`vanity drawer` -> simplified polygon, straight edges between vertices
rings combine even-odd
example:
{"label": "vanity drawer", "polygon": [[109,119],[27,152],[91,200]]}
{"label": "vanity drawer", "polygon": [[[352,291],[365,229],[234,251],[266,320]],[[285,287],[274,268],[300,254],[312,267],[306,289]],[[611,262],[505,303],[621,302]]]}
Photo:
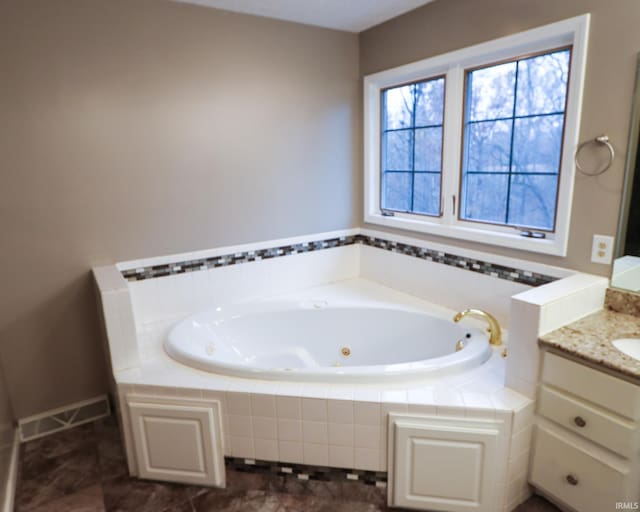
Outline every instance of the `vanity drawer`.
{"label": "vanity drawer", "polygon": [[535,445],[531,471],[531,481],[535,485],[576,510],[583,512],[599,512],[615,510],[615,503],[633,498],[629,494],[631,476],[627,470],[609,464],[599,458],[595,457],[568,441],[543,427],[538,426],[536,430]]}
{"label": "vanity drawer", "polygon": [[567,395],[560,391],[541,385],[538,403],[538,413],[552,421],[581,435],[627,458],[636,453],[638,444],[638,425],[634,423],[613,415],[602,409],[594,407],[582,401]]}
{"label": "vanity drawer", "polygon": [[542,374],[542,381],[546,383],[601,406],[622,416],[636,420],[640,419],[640,387],[605,373],[571,361],[551,353],[545,351]]}

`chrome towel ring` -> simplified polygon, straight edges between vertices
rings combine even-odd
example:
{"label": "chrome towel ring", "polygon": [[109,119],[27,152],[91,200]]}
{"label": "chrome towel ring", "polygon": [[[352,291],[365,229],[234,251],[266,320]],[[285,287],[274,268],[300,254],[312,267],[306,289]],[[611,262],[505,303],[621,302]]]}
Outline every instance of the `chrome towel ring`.
{"label": "chrome towel ring", "polygon": [[[609,140],[609,138],[605,133],[593,139],[585,141],[577,147],[574,160],[578,171],[587,176],[597,176],[602,174],[609,169],[615,158],[615,151]],[[592,172],[588,172],[583,169],[579,161],[579,153],[584,147],[593,143],[605,145],[609,152],[609,160],[602,168]]]}

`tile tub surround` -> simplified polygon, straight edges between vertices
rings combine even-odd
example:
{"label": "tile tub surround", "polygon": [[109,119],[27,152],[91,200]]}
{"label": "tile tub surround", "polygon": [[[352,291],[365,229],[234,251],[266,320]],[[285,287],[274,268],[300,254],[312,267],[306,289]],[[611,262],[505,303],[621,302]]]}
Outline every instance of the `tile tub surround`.
{"label": "tile tub surround", "polygon": [[227,254],[183,260],[178,257],[175,261],[148,266],[144,266],[122,270],[123,277],[129,281],[137,281],[217,268],[274,258],[358,244],[398,253],[495,277],[532,286],[539,286],[555,281],[558,277],[481,260],[439,250],[435,250],[364,234],[355,234],[259,249],[246,250]]}
{"label": "tile tub surround", "polygon": [[[445,263],[405,253],[411,248],[428,249],[454,255],[450,248],[397,236],[388,236],[395,244],[382,249],[373,245],[376,239],[384,240],[388,237],[364,229],[337,233],[184,255],[151,259],[95,269],[107,330],[114,380],[114,391],[124,427],[128,425],[126,398],[130,394],[161,397],[219,399],[222,405],[225,455],[238,458],[371,471],[387,471],[387,413],[393,412],[456,417],[504,419],[512,447],[505,463],[505,476],[499,479],[497,492],[506,497],[501,510],[512,510],[530,495],[526,477],[533,408],[531,400],[505,387],[505,363],[510,365],[511,357],[503,359],[498,348],[489,362],[471,371],[437,380],[381,387],[374,384],[357,386],[308,383],[265,382],[215,375],[183,366],[165,356],[162,344],[168,330],[178,320],[195,311],[246,300],[265,300],[268,296],[305,293],[316,300],[318,291],[333,287],[341,294],[357,298],[363,293],[382,293],[400,303],[407,301],[423,304],[436,301],[452,316],[455,310],[478,306],[495,314],[504,325],[509,321],[511,296],[552,287],[557,293],[574,290],[563,282],[577,277],[569,271],[461,250],[459,255],[477,262],[488,261],[511,268],[528,268],[528,272],[562,278],[540,288],[466,268],[451,261]],[[125,281],[121,271],[238,253],[356,235],[371,236],[372,245],[355,243],[255,261],[137,281]],[[138,470],[131,449],[127,458],[132,475]],[[126,445],[131,447],[131,433],[125,428]],[[537,324],[532,327],[536,341],[539,329]]]}
{"label": "tile tub surround", "polygon": [[540,362],[539,337],[567,325],[602,309],[608,280],[603,277],[584,274],[576,274],[541,287],[533,288],[515,295],[511,298],[510,315],[510,323],[509,356],[507,360],[506,386],[531,398],[535,397]]}
{"label": "tile tub surround", "polygon": [[174,362],[166,357],[150,361],[140,368],[119,372],[117,378],[121,405],[126,403],[126,396],[218,399],[222,404],[225,455],[240,458],[270,460],[301,464],[386,472],[386,442],[387,416],[388,412],[422,413],[442,416],[503,418],[510,423],[514,412],[525,408],[531,401],[503,387],[504,361],[497,350],[490,361],[471,371],[429,381],[381,386],[371,385],[339,385],[251,380],[217,375],[192,369]]}
{"label": "tile tub surround", "polygon": [[[353,388],[346,386],[255,381],[212,375],[185,367],[164,358],[139,368],[117,373],[119,404],[126,404],[127,396],[219,400],[222,406],[225,456],[238,459],[269,460],[275,463],[363,470],[384,473],[387,469],[387,416],[389,412],[424,414],[444,417],[495,418],[505,420],[511,447],[504,474],[497,483],[498,492],[504,493],[505,503],[503,510],[511,510],[530,496],[526,480],[526,472],[533,418],[533,401],[503,387],[504,360],[497,351],[489,362],[476,370],[431,382],[416,383],[404,388],[388,386],[383,388],[372,385]],[[137,471],[133,450],[128,450],[129,464],[132,474]],[[123,426],[130,424],[126,407],[120,408]],[[125,427],[124,433],[130,447],[131,432]]]}
{"label": "tile tub surround", "polygon": [[[265,512],[325,512],[329,510],[337,512],[383,512],[401,509],[388,509],[380,489],[355,482],[302,480],[293,475],[239,471],[227,466],[227,489],[214,489],[139,480],[128,476],[119,432],[113,417],[23,444],[21,450],[20,480],[16,497],[16,512],[230,512],[258,510]],[[540,497],[534,496],[517,508],[516,512],[559,512],[555,507]],[[66,464],[84,468],[89,475],[82,479],[63,478]],[[88,468],[83,461],[93,461],[94,467]]]}
{"label": "tile tub surround", "polygon": [[[159,322],[169,325],[186,316],[212,307],[266,297],[349,279],[363,278],[457,311],[469,307],[481,308],[491,312],[504,326],[509,324],[510,297],[532,288],[527,284],[500,277],[500,272],[483,273],[488,269],[524,268],[527,274],[564,278],[573,274],[567,270],[417,240],[370,230],[355,229],[178,255],[126,262],[93,269],[108,335],[110,361],[113,371],[138,366],[148,343],[148,332],[154,330]],[[254,261],[250,264],[230,265],[204,270],[172,274],[161,278],[127,281],[122,276],[123,271],[169,264],[178,261],[188,261],[298,244],[310,244],[315,240],[337,239],[360,236],[372,241],[386,239],[389,250],[383,250],[371,245],[362,244],[338,245],[331,248]],[[428,255],[434,252],[446,259],[451,254],[458,254],[462,259],[444,264]],[[425,258],[406,255],[407,248],[423,253]],[[494,267],[482,267],[484,261],[491,261]]]}
{"label": "tile tub surround", "polygon": [[640,384],[640,361],[626,355],[614,347],[611,342],[619,338],[640,338],[640,317],[604,309],[540,337],[540,343],[579,359],[614,372],[623,377],[631,378]]}
{"label": "tile tub surround", "polygon": [[[220,400],[222,405],[226,456],[378,471],[386,471],[386,416],[388,412],[410,412],[457,416],[474,415],[494,417],[499,414],[510,421],[512,413],[528,403],[527,399],[504,388],[505,359],[501,357],[501,347],[495,348],[491,359],[479,367],[460,373],[420,382],[387,384],[334,384],[330,383],[261,381],[219,375],[190,368],[169,358],[164,351],[163,342],[172,322],[148,323],[140,334],[143,356],[137,366],[114,372],[121,404],[126,404],[126,395],[132,394]],[[356,279],[291,293],[299,300],[321,297],[331,303],[335,300],[355,300],[363,305],[375,300],[418,306],[451,317],[454,313],[415,298],[362,279]]]}

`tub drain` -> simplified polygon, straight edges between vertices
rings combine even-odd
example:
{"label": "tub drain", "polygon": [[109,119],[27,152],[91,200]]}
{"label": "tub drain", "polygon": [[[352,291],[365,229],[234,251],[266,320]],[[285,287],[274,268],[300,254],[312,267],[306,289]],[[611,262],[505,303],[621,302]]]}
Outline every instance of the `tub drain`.
{"label": "tub drain", "polygon": [[351,350],[350,348],[345,346],[341,348],[341,352],[342,356],[347,357],[349,357],[351,354]]}

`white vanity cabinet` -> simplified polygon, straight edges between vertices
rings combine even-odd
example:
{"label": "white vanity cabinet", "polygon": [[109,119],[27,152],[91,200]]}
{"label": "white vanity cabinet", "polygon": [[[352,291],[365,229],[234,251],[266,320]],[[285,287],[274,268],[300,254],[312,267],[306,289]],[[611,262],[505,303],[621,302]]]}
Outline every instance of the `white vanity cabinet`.
{"label": "white vanity cabinet", "polygon": [[182,400],[129,394],[126,399],[138,476],[142,478],[207,486],[225,487],[225,471],[222,441],[221,402],[213,400]]}
{"label": "white vanity cabinet", "polygon": [[420,510],[456,512],[494,512],[501,509],[499,482],[503,481],[507,458],[507,437],[504,423],[496,420],[473,420],[462,418],[449,418],[396,414],[389,414],[389,505]]}
{"label": "white vanity cabinet", "polygon": [[538,419],[535,432],[530,482],[546,494],[570,508],[580,512],[601,512],[605,510],[616,510],[616,503],[637,503],[640,499],[640,386],[550,352],[544,351],[537,409]]}

